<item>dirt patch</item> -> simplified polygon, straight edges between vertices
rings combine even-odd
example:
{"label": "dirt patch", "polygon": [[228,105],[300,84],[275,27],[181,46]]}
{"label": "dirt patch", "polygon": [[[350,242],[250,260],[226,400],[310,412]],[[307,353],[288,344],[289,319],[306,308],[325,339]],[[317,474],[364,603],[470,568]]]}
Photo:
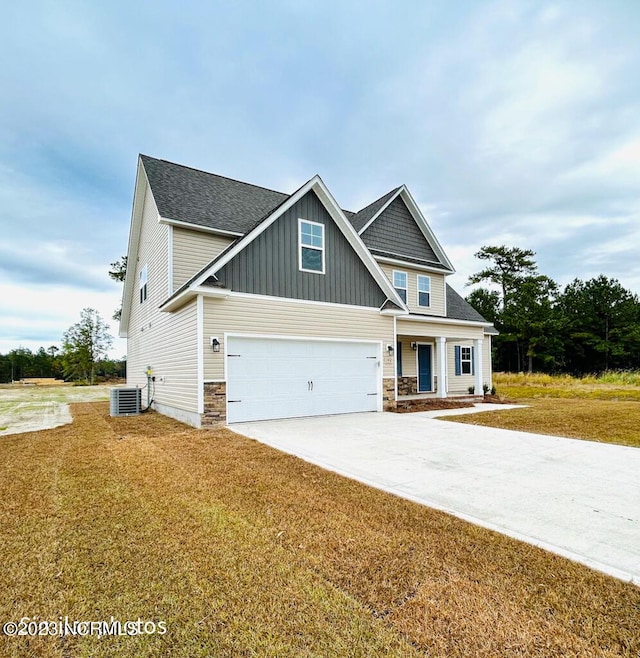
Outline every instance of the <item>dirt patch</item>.
{"label": "dirt patch", "polygon": [[14,386],[0,388],[0,436],[50,429],[71,423],[72,419],[68,403],[77,402],[108,400],[110,386],[77,387],[56,385],[52,386]]}
{"label": "dirt patch", "polygon": [[441,410],[469,408],[474,407],[474,402],[467,400],[458,401],[449,399],[430,399],[426,400],[406,400],[398,401],[396,409],[392,410],[396,413],[406,413]]}
{"label": "dirt patch", "polygon": [[397,402],[397,408],[392,410],[394,413],[408,413],[470,408],[482,403],[491,404],[503,404],[508,405],[515,404],[514,401],[495,395],[487,395],[483,397],[468,399],[442,399],[438,398],[407,400],[401,400]]}

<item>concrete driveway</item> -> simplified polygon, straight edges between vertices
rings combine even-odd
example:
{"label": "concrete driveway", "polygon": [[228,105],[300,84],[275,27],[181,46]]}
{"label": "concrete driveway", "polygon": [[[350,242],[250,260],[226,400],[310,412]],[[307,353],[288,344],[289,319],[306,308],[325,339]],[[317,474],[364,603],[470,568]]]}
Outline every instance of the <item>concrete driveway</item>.
{"label": "concrete driveway", "polygon": [[458,517],[539,546],[624,580],[640,584],[640,449],[433,420],[432,412],[407,414],[371,413],[233,424],[230,429],[327,469],[397,495],[450,513]]}

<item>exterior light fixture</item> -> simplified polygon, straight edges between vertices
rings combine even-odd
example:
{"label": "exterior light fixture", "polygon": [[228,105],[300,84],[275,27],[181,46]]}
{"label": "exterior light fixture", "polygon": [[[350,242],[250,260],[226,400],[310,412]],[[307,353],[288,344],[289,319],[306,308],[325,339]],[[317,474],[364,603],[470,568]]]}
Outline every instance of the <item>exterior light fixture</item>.
{"label": "exterior light fixture", "polygon": [[411,342],[411,347],[413,351],[416,351],[417,349],[417,342]]}
{"label": "exterior light fixture", "polygon": [[217,337],[211,337],[211,340],[210,340],[213,352],[216,353],[220,352],[220,342]]}
{"label": "exterior light fixture", "polygon": [[391,356],[393,354],[394,350],[394,348],[392,344],[387,344],[387,351],[389,356]]}

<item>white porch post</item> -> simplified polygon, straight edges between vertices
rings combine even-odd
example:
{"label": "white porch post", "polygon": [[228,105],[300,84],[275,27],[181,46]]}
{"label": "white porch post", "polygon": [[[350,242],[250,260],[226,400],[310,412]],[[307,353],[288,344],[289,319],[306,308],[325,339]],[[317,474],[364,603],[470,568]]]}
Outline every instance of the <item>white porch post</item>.
{"label": "white porch post", "polygon": [[483,339],[474,339],[474,354],[475,382],[475,394],[479,395],[483,394],[483,355],[482,353]]}
{"label": "white porch post", "polygon": [[447,385],[446,381],[447,367],[447,362],[446,337],[442,336],[436,336],[437,354],[437,398],[447,398]]}

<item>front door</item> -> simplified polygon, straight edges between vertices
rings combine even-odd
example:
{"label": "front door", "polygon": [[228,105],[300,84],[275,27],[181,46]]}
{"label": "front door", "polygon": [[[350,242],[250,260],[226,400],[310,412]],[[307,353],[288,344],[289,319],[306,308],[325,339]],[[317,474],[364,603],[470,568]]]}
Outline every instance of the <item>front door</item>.
{"label": "front door", "polygon": [[418,344],[418,392],[432,392],[432,346],[427,344]]}

